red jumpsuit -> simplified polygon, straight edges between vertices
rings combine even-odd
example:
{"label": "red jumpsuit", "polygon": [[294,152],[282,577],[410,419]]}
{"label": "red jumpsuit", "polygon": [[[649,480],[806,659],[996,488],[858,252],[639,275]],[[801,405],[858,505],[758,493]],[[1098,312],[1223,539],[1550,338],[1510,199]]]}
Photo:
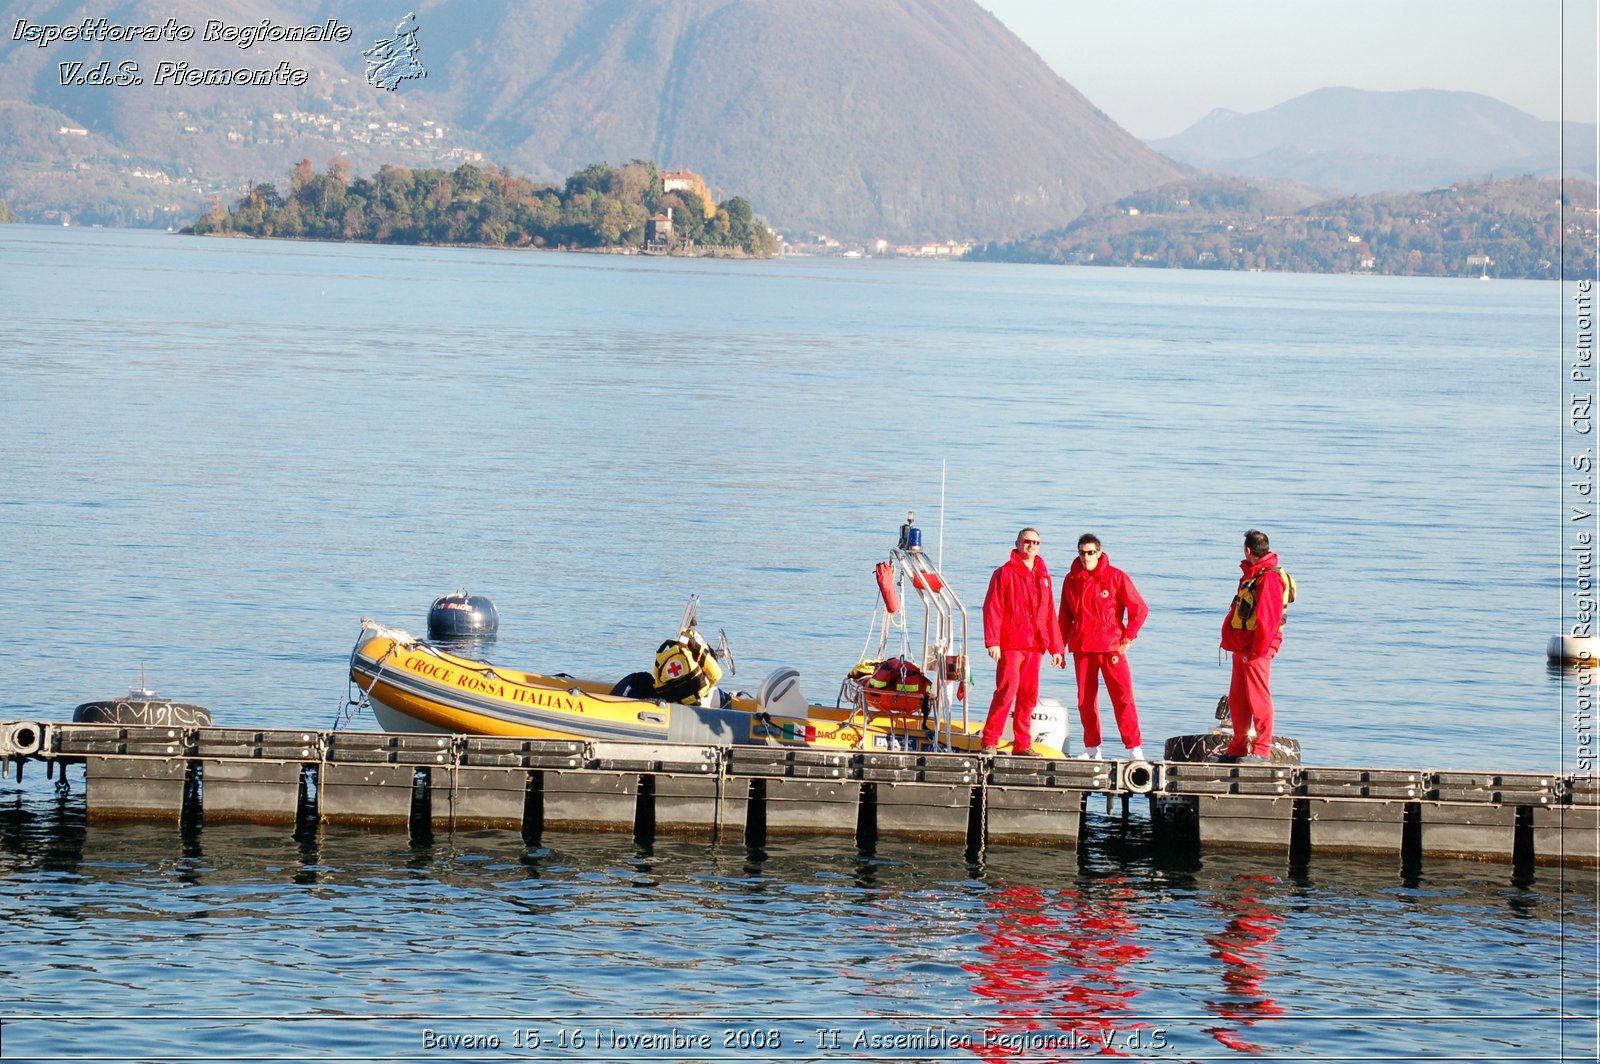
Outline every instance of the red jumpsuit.
{"label": "red jumpsuit", "polygon": [[1103,676],[1123,745],[1130,749],[1140,746],[1142,739],[1133,693],[1131,672],[1125,655],[1118,650],[1123,641],[1135,639],[1148,615],[1148,607],[1128,575],[1113,566],[1103,551],[1095,568],[1086,568],[1081,557],[1075,559],[1063,584],[1059,620],[1067,647],[1073,655],[1078,691],[1078,706],[1083,729],[1083,745],[1089,748],[1101,746],[1101,730],[1098,709],[1099,679]]}
{"label": "red jumpsuit", "polygon": [[997,663],[996,685],[983,732],[983,746],[998,746],[1009,712],[1012,720],[1014,752],[1031,749],[1031,717],[1038,700],[1040,662],[1045,651],[1053,655],[1064,653],[1061,633],[1055,617],[1053,583],[1043,558],[1036,556],[1031,571],[1013,548],[1010,559],[992,574],[983,608],[985,647],[998,647],[1002,653]]}
{"label": "red jumpsuit", "polygon": [[[1250,624],[1242,625],[1232,605],[1222,627],[1221,648],[1234,653],[1228,700],[1234,736],[1225,753],[1236,756],[1251,754],[1270,756],[1273,728],[1274,710],[1269,686],[1272,660],[1281,646],[1284,608],[1284,582],[1278,571],[1279,561],[1274,551],[1261,558],[1249,557],[1241,561],[1240,590],[1259,575],[1254,588],[1255,612]],[[1253,742],[1246,738],[1251,727],[1256,733]]]}

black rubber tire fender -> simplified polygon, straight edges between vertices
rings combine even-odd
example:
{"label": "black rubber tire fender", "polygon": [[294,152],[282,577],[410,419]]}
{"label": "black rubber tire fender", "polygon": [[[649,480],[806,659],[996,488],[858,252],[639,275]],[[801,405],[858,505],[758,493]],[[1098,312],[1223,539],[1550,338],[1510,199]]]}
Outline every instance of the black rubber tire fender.
{"label": "black rubber tire fender", "polygon": [[156,699],[117,699],[80,704],[74,709],[73,723],[115,724],[174,727],[207,727],[213,724],[211,712],[203,706]]}
{"label": "black rubber tire fender", "polygon": [[[1170,737],[1165,742],[1163,757],[1165,761],[1193,763],[1211,761],[1225,750],[1231,741],[1231,733],[1221,731]],[[1298,740],[1286,736],[1274,735],[1271,747],[1271,762],[1285,764],[1299,764],[1301,760],[1301,748]]]}

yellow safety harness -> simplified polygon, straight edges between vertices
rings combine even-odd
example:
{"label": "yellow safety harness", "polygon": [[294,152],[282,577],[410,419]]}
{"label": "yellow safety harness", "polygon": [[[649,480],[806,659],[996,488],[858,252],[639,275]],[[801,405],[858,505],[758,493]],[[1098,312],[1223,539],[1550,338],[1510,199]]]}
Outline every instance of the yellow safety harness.
{"label": "yellow safety harness", "polygon": [[1289,573],[1278,567],[1269,567],[1259,571],[1247,580],[1241,582],[1231,605],[1229,619],[1229,625],[1233,630],[1256,631],[1256,596],[1257,586],[1262,576],[1267,573],[1278,573],[1282,579],[1283,593],[1284,618],[1287,619],[1287,606],[1297,600],[1297,584]]}

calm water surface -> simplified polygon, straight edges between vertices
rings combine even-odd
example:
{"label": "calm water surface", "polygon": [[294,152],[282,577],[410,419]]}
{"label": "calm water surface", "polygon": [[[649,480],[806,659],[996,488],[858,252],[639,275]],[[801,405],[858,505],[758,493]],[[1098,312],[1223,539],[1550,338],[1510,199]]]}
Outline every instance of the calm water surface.
{"label": "calm water surface", "polygon": [[[1203,730],[1228,678],[1215,650],[1244,528],[1264,527],[1302,587],[1274,678],[1281,726],[1319,764],[1570,771],[1575,746],[1543,644],[1559,627],[1560,290],[1556,285],[809,260],[742,264],[230,241],[17,226],[0,228],[0,589],[14,606],[2,716],[56,720],[139,679],[241,726],[329,727],[348,694],[343,667],[362,615],[418,631],[432,597],[463,586],[496,600],[503,623],[486,656],[506,664],[616,676],[645,666],[692,591],[738,653],[737,687],[792,664],[814,700],[829,701],[860,652],[876,594],[869,576],[910,508],[971,609],[1022,523],[1042,529],[1047,563],[1064,573],[1078,533],[1094,530],[1152,605],[1133,663],[1147,737]],[[1081,852],[995,850],[974,866],[956,849],[777,842],[766,852],[596,837],[453,836],[415,847],[402,836],[209,827],[187,840],[164,828],[91,826],[35,775],[0,785],[0,920],[6,928],[4,1050],[13,1057],[615,1059],[1037,1059],[1085,1059],[1109,1036],[1133,1059],[1581,1059],[1594,1054],[1594,876],[1438,862],[1407,878],[1390,861],[1321,861],[1292,873],[1259,856],[1218,854],[1175,864],[1152,852],[1143,822],[1105,822]],[[499,1050],[429,1047],[426,1032],[500,1038]],[[588,1044],[512,1046],[531,1027]],[[648,1045],[674,1034],[713,1037],[711,1049]],[[1051,674],[1045,692],[1071,703],[1070,678]]]}

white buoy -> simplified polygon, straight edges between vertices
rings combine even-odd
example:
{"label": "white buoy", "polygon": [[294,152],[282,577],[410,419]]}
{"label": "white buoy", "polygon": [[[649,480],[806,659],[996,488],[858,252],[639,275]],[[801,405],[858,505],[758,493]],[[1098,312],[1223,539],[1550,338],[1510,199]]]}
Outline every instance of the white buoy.
{"label": "white buoy", "polygon": [[1547,657],[1552,661],[1577,665],[1593,665],[1600,664],[1600,637],[1560,634],[1551,637],[1547,647]]}

